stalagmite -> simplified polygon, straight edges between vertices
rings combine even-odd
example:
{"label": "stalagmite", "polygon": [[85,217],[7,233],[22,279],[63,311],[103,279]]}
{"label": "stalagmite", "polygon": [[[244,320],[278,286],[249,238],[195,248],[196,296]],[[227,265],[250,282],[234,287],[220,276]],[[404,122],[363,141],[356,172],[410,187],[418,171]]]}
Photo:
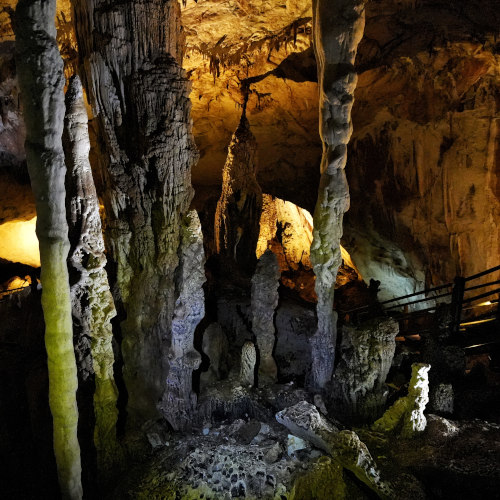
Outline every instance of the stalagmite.
{"label": "stalagmite", "polygon": [[226,335],[218,323],[211,323],[203,333],[202,348],[203,352],[209,359],[210,364],[207,371],[201,373],[200,380],[202,387],[222,379],[228,374],[228,365],[227,361],[229,345]]}
{"label": "stalagmite", "polygon": [[172,345],[169,355],[169,365],[167,373],[166,386],[160,405],[163,414],[175,430],[184,430],[189,428],[192,420],[192,413],[196,404],[196,396],[192,389],[192,374],[199,366],[201,362],[201,356],[193,347],[194,334],[196,327],[205,314],[203,286],[205,279],[204,267],[205,259],[203,247],[203,239],[200,222],[195,210],[189,212],[184,219],[181,231],[181,236],[179,264],[175,274],[176,300],[172,325]]}
{"label": "stalagmite", "polygon": [[425,407],[429,401],[429,388],[428,373],[431,367],[429,364],[417,363],[412,364],[412,373],[407,396],[399,399],[385,413],[382,417],[373,424],[373,430],[381,432],[389,432],[394,431],[400,428],[400,435],[404,438],[411,438],[420,432],[424,431],[426,426],[426,418],[424,414]]}
{"label": "stalagmite", "polygon": [[345,171],[347,147],[352,131],[351,112],[357,79],[354,67],[356,52],[364,30],[364,0],[313,0],[313,20],[314,44],[317,63],[320,98],[320,134],[323,144],[320,186],[314,216],[314,228],[311,258],[316,278],[318,328],[311,341],[313,363],[309,383],[313,389],[321,389],[331,379],[334,363],[336,336],[336,315],[333,311],[334,286],[337,272],[342,260],[340,248],[343,215],[349,206],[349,195]]}
{"label": "stalagmite", "polygon": [[99,208],[99,203],[93,179],[89,158],[90,142],[88,132],[88,118],[83,99],[82,87],[78,77],[72,77],[66,93],[66,105],[65,128],[63,138],[67,169],[67,199],[70,247],[69,265],[75,346],[78,357],[78,363],[80,391],[90,384],[91,392],[95,381],[95,391],[93,395],[93,410],[95,414],[94,438],[100,462],[104,467],[112,461],[116,443],[117,399],[117,390],[114,380],[113,369],[114,357],[112,343],[112,327],[110,322],[116,313],[105,269],[106,259]]}
{"label": "stalagmite", "polygon": [[382,414],[388,393],[385,382],[391,366],[396,347],[395,339],[399,330],[399,325],[393,318],[379,320],[374,320],[366,323],[359,327],[344,325],[342,329],[342,342],[340,347],[341,357],[335,370],[331,385],[331,401],[337,415],[341,416],[348,422],[366,420],[372,422]]}
{"label": "stalagmite", "polygon": [[36,201],[37,219],[37,235],[39,240],[41,264],[42,301],[45,323],[45,341],[48,359],[49,381],[49,402],[53,419],[53,436],[60,488],[64,499],[78,499],[82,497],[80,451],[77,435],[78,412],[76,402],[77,374],[73,344],[70,292],[66,259],[69,248],[65,201],[65,168],[61,137],[63,131],[64,109],[64,86],[63,65],[56,42],[55,16],[56,0],[20,0],[17,6],[14,26],[16,38],[16,62],[19,86],[22,94],[26,137],[25,147],[30,178]]}
{"label": "stalagmite", "polygon": [[251,304],[252,318],[252,330],[256,338],[256,341],[260,356],[258,369],[259,381],[259,385],[268,381],[277,381],[277,366],[273,356],[273,350],[275,342],[275,336],[274,315],[279,299],[278,290],[280,274],[280,270],[276,256],[272,251],[268,250],[259,259],[254,276],[252,278]]}
{"label": "stalagmite", "polygon": [[217,205],[215,220],[215,241],[217,252],[230,258],[238,263],[239,267],[252,271],[255,263],[255,252],[259,235],[259,224],[262,207],[262,191],[256,179],[256,158],[257,144],[255,138],[250,129],[250,125],[244,113],[228,148],[228,155],[223,171],[222,192]]}
{"label": "stalagmite", "polygon": [[130,424],[158,417],[158,403],[163,395],[171,356],[175,357],[172,341],[172,321],[176,297],[174,273],[178,265],[182,222],[192,198],[191,168],[197,157],[191,130],[189,86],[181,66],[182,42],[179,3],[173,0],[134,0],[110,3],[106,0],[74,0],[73,4],[83,82],[96,117],[97,133],[102,137],[101,168],[105,186],[103,197],[106,214],[106,241],[108,249],[114,298],[121,318],[123,366],[123,373],[128,393],[127,412]]}
{"label": "stalagmite", "polygon": [[240,376],[240,383],[245,386],[253,387],[255,382],[256,351],[255,346],[252,341],[246,341],[242,347],[241,357]]}

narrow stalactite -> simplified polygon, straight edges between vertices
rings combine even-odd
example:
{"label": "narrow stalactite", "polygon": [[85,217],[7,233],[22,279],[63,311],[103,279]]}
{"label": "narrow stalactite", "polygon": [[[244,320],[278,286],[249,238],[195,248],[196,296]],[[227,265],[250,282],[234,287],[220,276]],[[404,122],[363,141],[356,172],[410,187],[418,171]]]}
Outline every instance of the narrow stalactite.
{"label": "narrow stalactite", "polygon": [[313,242],[311,246],[311,260],[316,278],[315,288],[318,298],[317,310],[318,322],[317,330],[311,339],[312,363],[309,385],[315,390],[322,389],[332,377],[337,333],[336,328],[336,314],[333,310],[334,287],[339,266],[342,261],[340,245],[342,230],[343,215],[349,207],[349,194],[345,171],[347,147],[352,131],[351,112],[357,79],[354,65],[357,47],[362,37],[364,28],[364,0],[313,0],[313,22],[314,44],[318,70],[320,117],[320,134],[323,144],[323,154],[321,164],[321,176],[317,203],[314,214]]}
{"label": "narrow stalactite", "polygon": [[85,394],[90,393],[90,405],[95,415],[94,439],[98,454],[99,467],[102,471],[111,464],[116,453],[117,390],[114,380],[113,369],[114,357],[112,343],[113,338],[111,320],[116,314],[105,268],[106,259],[99,208],[99,203],[89,160],[90,142],[88,132],[88,118],[83,99],[81,83],[79,77],[72,77],[66,93],[66,105],[65,128],[63,139],[67,169],[67,201],[69,232],[71,247],[68,261],[70,276],[75,345],[77,355],[79,376],[79,390]]}
{"label": "narrow stalactite", "polygon": [[174,273],[179,263],[178,250],[180,245],[182,222],[192,200],[191,168],[197,158],[190,116],[189,85],[180,64],[183,40],[180,25],[180,7],[175,0],[131,0],[111,4],[105,0],[73,0],[74,15],[81,65],[81,76],[96,117],[97,132],[102,138],[103,151],[100,158],[105,187],[103,198],[106,214],[106,240],[111,262],[114,298],[121,321],[123,366],[123,375],[128,393],[127,414],[131,425],[159,416],[158,404],[164,392],[172,349],[172,322],[176,297]]}
{"label": "narrow stalactite", "polygon": [[56,0],[20,0],[16,9],[14,26],[16,38],[16,64],[23,103],[24,120],[26,125],[26,140],[25,145],[28,168],[36,201],[37,217],[37,234],[39,241],[41,265],[42,301],[45,324],[45,341],[48,359],[49,383],[49,402],[53,419],[53,440],[62,497],[66,499],[82,499],[80,448],[77,437],[78,412],[76,403],[77,373],[73,343],[70,292],[66,259],[68,254],[69,246],[65,201],[65,176],[66,172],[61,138],[63,131],[64,109],[64,83],[63,66],[56,40],[55,16]]}
{"label": "narrow stalactite", "polygon": [[259,224],[262,207],[262,191],[256,179],[256,158],[257,144],[254,136],[250,129],[250,125],[246,116],[244,107],[243,114],[229,146],[227,159],[223,169],[222,192],[217,205],[215,220],[215,241],[217,252],[232,261],[238,263],[239,268],[252,272],[255,266],[256,258],[255,254],[259,233]]}

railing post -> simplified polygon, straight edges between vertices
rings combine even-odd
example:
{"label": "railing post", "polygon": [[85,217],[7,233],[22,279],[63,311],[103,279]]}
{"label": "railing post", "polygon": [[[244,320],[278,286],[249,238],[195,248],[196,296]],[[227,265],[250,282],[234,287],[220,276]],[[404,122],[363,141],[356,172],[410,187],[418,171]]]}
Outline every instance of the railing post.
{"label": "railing post", "polygon": [[454,284],[452,293],[451,314],[452,312],[451,333],[454,334],[458,334],[460,329],[463,299],[464,299],[465,285],[466,281],[465,278],[457,276],[454,280]]}

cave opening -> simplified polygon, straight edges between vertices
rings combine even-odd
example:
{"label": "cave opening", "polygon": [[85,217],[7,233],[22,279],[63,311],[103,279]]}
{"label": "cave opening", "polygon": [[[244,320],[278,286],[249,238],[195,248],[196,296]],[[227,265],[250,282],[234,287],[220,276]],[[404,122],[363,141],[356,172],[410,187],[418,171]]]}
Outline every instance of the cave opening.
{"label": "cave opening", "polygon": [[336,498],[496,498],[500,475],[500,339],[500,243],[499,14],[494,1],[376,0],[6,0],[0,7],[0,427],[0,480],[3,498],[331,499]]}

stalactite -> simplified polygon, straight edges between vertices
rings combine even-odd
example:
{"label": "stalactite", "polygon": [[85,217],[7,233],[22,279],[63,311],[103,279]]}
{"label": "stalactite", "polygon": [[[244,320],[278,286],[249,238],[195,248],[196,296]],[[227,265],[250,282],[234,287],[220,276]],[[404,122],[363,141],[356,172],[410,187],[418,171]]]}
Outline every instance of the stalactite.
{"label": "stalactite", "polygon": [[41,264],[42,301],[45,323],[45,341],[48,359],[49,381],[49,402],[53,419],[53,437],[60,487],[63,498],[78,499],[82,497],[80,451],[77,435],[78,412],[76,402],[77,374],[73,343],[70,292],[66,260],[69,248],[65,201],[65,164],[61,138],[63,130],[64,109],[64,84],[63,65],[56,42],[55,16],[56,0],[20,0],[17,6],[14,25],[16,40],[16,63],[20,90],[22,95],[26,137],[25,145],[28,168],[36,201],[37,217],[37,235],[39,240]]}
{"label": "stalactite", "polygon": [[128,415],[131,423],[159,416],[157,404],[164,392],[172,346],[172,322],[176,297],[174,273],[178,265],[182,222],[192,198],[191,168],[197,157],[191,130],[189,87],[185,74],[180,66],[183,40],[179,24],[180,8],[175,0],[131,0],[111,4],[105,0],[73,0],[74,14],[81,64],[82,79],[97,118],[98,132],[103,139],[102,170],[106,187],[103,196],[107,224],[106,237],[114,272],[114,299],[121,314],[123,373],[128,393]]}
{"label": "stalactite", "polygon": [[[93,410],[95,414],[95,426],[94,437],[101,469],[111,463],[116,450],[117,392],[113,374],[114,355],[112,345],[112,329],[110,321],[116,314],[105,269],[106,259],[99,209],[99,204],[89,160],[90,142],[88,132],[88,118],[83,99],[82,89],[79,77],[73,77],[66,93],[66,105],[65,132],[63,136],[67,169],[67,198],[69,233],[71,247],[68,261],[70,273],[71,291],[75,343],[76,352],[80,352],[79,377],[80,391],[90,385],[89,389],[93,395]],[[83,343],[83,351],[77,347]]]}
{"label": "stalactite", "polygon": [[340,246],[343,216],[349,205],[349,195],[345,171],[347,147],[352,131],[351,112],[357,79],[354,67],[356,52],[364,30],[364,0],[313,0],[313,18],[314,44],[318,70],[320,117],[320,134],[323,144],[323,153],[321,165],[321,176],[317,203],[314,214],[314,230],[311,251],[311,260],[316,277],[315,287],[318,298],[317,310],[318,322],[317,330],[311,339],[313,361],[309,383],[313,389],[322,389],[331,378],[334,364],[336,337],[336,315],[333,311],[334,286],[338,269],[342,261]]}

